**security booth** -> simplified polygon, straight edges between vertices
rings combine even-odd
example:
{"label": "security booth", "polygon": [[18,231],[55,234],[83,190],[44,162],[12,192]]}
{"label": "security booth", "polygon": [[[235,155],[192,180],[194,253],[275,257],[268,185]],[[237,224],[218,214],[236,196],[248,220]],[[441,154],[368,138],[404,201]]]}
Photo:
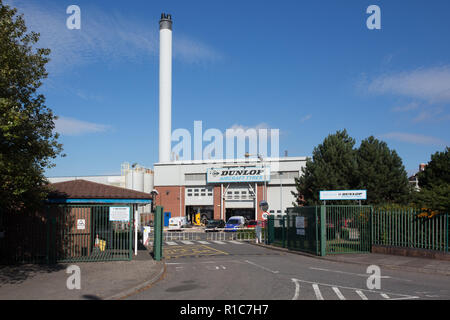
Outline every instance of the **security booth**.
{"label": "security booth", "polygon": [[138,207],[151,204],[152,194],[81,180],[74,180],[50,185],[52,191],[49,195],[47,202],[46,216],[48,221],[47,244],[47,262],[78,262],[99,261],[132,260],[133,251],[137,246],[137,228],[139,221]]}

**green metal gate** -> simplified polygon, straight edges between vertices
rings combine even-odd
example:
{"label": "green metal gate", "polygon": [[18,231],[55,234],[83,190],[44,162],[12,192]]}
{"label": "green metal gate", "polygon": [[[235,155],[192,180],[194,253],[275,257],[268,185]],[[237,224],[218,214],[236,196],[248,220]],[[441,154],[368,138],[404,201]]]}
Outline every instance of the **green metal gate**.
{"label": "green metal gate", "polygon": [[321,225],[322,231],[326,225],[326,235],[325,240],[322,235],[322,241],[326,240],[326,254],[357,253],[367,253],[371,251],[371,217],[373,209],[371,206],[342,206],[337,205],[333,206],[321,206],[321,211],[326,211],[321,213],[321,222],[325,215],[326,223]]}
{"label": "green metal gate", "polygon": [[310,207],[302,207],[288,208],[287,215],[277,218],[270,216],[268,226],[268,243],[293,250],[302,251],[318,255],[345,253],[365,253],[371,251],[371,220],[372,206],[312,206]]}
{"label": "green metal gate", "polygon": [[[134,210],[133,206],[115,205],[66,205],[54,205],[48,207],[49,229],[47,238],[48,254],[47,258],[48,262],[79,262],[128,260],[132,260],[133,240],[134,233],[132,229],[134,216]],[[129,212],[128,218],[118,221],[110,218],[110,207],[121,208],[125,208],[125,214]]]}

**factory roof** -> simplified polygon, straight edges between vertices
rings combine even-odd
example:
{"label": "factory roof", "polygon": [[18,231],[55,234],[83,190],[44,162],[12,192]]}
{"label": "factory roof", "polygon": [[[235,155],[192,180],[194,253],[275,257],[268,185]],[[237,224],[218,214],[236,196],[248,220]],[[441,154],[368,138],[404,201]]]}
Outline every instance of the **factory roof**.
{"label": "factory roof", "polygon": [[184,165],[207,164],[256,164],[266,162],[278,162],[301,161],[306,161],[309,157],[266,157],[268,158],[263,158],[263,162],[257,158],[252,158],[230,159],[213,159],[191,160],[181,160],[176,161],[164,162],[155,163],[155,165]]}
{"label": "factory roof", "polygon": [[[48,198],[49,202],[110,202],[137,203],[148,202],[152,199],[152,195],[147,193],[132,190],[88,181],[79,179],[81,180],[76,180],[54,183],[49,185],[50,192]],[[68,201],[70,200],[76,200],[74,201]]]}

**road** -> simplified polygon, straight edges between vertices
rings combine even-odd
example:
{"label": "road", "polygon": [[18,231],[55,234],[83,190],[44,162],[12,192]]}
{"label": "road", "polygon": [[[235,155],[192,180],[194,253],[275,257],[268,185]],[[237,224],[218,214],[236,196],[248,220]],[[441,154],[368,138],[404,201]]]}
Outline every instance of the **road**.
{"label": "road", "polygon": [[368,289],[367,284],[368,274],[365,266],[331,261],[273,250],[246,243],[225,241],[170,241],[170,245],[165,242],[164,251],[166,270],[164,277],[148,289],[127,298],[137,300],[150,300],[154,299],[165,300],[239,300],[243,299],[256,300],[399,300],[422,299],[450,299],[450,277],[446,276],[396,270],[381,269],[380,289]]}

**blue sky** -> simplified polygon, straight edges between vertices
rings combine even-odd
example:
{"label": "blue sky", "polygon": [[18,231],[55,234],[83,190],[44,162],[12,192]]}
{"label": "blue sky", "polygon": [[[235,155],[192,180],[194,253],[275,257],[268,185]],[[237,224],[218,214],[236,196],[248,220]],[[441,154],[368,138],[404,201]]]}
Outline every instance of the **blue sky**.
{"label": "blue sky", "polygon": [[[313,148],[329,134],[345,128],[358,142],[371,135],[383,140],[401,156],[408,173],[415,173],[420,162],[428,162],[432,153],[444,150],[450,139],[450,40],[449,1],[375,1],[352,0],[346,1],[210,1],[160,1],[48,0],[32,1],[10,0],[4,2],[16,7],[23,13],[30,29],[41,33],[41,46],[52,48],[52,60],[48,66],[49,76],[41,90],[47,99],[47,105],[60,117],[57,126],[67,157],[55,160],[56,167],[47,171],[48,176],[120,174],[120,164],[125,161],[151,167],[158,159],[158,67],[159,35],[158,22],[161,12],[171,13],[174,20],[173,103],[172,129],[185,128],[192,131],[194,120],[202,120],[204,129],[217,128],[223,131],[232,127],[280,128],[280,154],[287,150],[290,156],[311,156]],[[76,3],[81,9],[81,30],[67,30],[66,25],[66,7]],[[381,9],[381,30],[370,30],[366,27],[367,7],[376,3]]]}

